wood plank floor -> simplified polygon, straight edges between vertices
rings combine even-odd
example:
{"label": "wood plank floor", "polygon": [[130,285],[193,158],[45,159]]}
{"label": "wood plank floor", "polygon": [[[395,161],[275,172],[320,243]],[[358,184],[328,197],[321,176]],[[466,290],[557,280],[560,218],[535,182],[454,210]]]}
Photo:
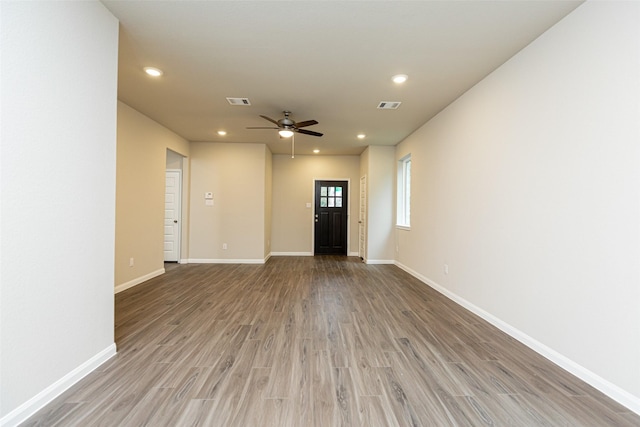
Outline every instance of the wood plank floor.
{"label": "wood plank floor", "polygon": [[116,295],[116,339],[118,354],[23,424],[27,426],[322,426],[640,426],[639,417],[394,266],[362,264],[356,257],[274,257],[264,265],[173,265],[164,275]]}

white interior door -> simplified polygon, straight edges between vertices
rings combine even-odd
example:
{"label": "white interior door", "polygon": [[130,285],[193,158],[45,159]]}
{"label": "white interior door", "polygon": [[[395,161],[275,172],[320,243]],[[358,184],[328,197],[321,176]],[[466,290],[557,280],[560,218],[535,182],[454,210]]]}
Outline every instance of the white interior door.
{"label": "white interior door", "polygon": [[359,221],[359,257],[364,261],[366,261],[366,254],[365,250],[366,246],[366,196],[367,198],[366,189],[366,176],[362,176],[360,180]]}
{"label": "white interior door", "polygon": [[178,262],[180,254],[180,222],[181,200],[181,171],[177,170],[166,170],[165,193],[165,209],[164,232],[164,262]]}

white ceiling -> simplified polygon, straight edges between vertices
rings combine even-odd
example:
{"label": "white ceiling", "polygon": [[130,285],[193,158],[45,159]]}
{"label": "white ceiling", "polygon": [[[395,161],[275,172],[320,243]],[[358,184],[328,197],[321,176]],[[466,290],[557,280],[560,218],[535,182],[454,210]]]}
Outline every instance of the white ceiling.
{"label": "white ceiling", "polygon": [[[246,126],[271,126],[258,115],[281,119],[283,110],[290,110],[295,121],[315,119],[319,124],[304,128],[325,134],[321,137],[296,134],[296,154],[310,154],[312,149],[319,148],[322,154],[360,154],[367,145],[395,145],[578,6],[580,1],[155,1],[101,1],[120,20],[119,99],[190,141],[241,142],[267,143],[273,153],[289,153],[289,140],[280,140],[275,130],[246,130]],[[252,106],[231,106],[225,97],[248,97]],[[398,110],[380,110],[376,108],[380,101],[402,101]],[[146,65],[164,70],[163,77],[152,79],[142,72]],[[409,80],[402,85],[393,84],[391,76],[398,73],[409,74]],[[221,128],[229,133],[224,138],[215,133]],[[360,131],[368,136],[363,141],[355,137]]]}

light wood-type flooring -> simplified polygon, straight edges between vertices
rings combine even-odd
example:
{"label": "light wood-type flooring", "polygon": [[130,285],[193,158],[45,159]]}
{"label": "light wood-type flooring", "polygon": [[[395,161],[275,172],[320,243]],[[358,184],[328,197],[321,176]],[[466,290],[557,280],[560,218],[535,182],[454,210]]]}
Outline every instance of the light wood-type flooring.
{"label": "light wood-type flooring", "polygon": [[356,258],[326,256],[322,257],[273,257],[264,265],[173,265],[166,274],[116,295],[116,339],[118,354],[27,421],[24,425],[87,426],[318,426],[640,426],[640,417],[556,366],[398,268],[390,265],[365,265]]}

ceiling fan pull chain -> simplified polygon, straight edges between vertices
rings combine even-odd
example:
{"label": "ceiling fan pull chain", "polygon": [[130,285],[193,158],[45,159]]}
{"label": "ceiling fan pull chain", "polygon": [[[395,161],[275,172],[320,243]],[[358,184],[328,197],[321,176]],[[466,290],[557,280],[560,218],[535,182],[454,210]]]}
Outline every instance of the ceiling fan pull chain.
{"label": "ceiling fan pull chain", "polygon": [[292,141],[292,149],[291,147],[292,152],[291,157],[292,159],[295,158],[294,152],[295,136],[296,135],[292,135],[291,139]]}

